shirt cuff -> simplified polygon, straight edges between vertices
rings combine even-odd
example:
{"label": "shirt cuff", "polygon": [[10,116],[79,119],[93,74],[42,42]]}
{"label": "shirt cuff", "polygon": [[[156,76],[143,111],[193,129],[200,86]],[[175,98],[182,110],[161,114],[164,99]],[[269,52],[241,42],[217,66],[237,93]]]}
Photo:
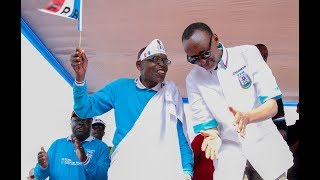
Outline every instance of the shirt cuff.
{"label": "shirt cuff", "polygon": [[212,119],[214,120],[210,120],[206,122],[193,126],[193,129],[196,134],[199,133],[200,133],[201,130],[205,130],[218,127],[218,121],[217,123],[216,119]]}
{"label": "shirt cuff", "polygon": [[86,82],[86,80],[85,80],[81,82],[75,81],[75,85],[80,86],[84,86]]}

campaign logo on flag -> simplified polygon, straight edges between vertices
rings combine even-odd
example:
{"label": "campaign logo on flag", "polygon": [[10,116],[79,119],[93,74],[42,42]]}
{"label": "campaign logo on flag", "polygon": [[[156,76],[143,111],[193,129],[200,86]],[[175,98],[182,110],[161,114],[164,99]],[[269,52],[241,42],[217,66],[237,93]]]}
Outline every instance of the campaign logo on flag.
{"label": "campaign logo on flag", "polygon": [[78,20],[78,30],[81,31],[82,31],[82,0],[51,0],[45,8],[39,9],[40,11],[51,14],[55,15],[72,19]]}

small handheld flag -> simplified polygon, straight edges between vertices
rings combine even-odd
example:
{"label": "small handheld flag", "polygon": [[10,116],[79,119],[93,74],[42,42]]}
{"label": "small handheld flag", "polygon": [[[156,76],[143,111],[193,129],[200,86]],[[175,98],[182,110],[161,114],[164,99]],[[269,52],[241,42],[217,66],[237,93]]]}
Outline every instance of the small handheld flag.
{"label": "small handheld flag", "polygon": [[82,0],[51,0],[45,8],[39,9],[40,11],[51,14],[55,15],[72,19],[78,20],[78,31],[82,31]]}

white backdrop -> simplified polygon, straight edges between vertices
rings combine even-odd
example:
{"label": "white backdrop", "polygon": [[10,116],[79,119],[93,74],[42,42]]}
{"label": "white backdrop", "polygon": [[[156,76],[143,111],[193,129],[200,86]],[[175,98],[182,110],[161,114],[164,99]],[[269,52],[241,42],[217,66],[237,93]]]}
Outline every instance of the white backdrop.
{"label": "white backdrop", "polygon": [[[70,125],[70,118],[73,104],[72,93],[72,88],[32,45],[21,33],[21,179],[25,179],[27,176],[30,169],[35,166],[37,159],[37,155],[42,145],[47,150],[52,142],[59,138],[68,136],[71,132]],[[115,128],[114,127],[114,122],[113,111],[110,112],[99,117],[107,123],[106,134],[103,139],[108,145],[112,145],[111,139],[112,139]],[[298,119],[298,115],[295,111],[296,107],[285,106],[285,110],[287,122],[288,125],[294,124],[296,119]],[[189,116],[189,109],[188,104],[185,104],[185,109],[187,120]],[[188,138],[192,139],[194,135],[190,126],[188,128],[190,134]]]}

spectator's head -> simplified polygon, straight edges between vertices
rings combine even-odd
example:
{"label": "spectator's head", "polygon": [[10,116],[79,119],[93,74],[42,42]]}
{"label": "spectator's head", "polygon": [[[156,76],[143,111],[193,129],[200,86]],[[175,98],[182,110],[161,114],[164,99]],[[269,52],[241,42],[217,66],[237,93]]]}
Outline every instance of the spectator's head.
{"label": "spectator's head", "polygon": [[99,139],[102,140],[102,139],[105,134],[105,124],[102,120],[98,118],[94,118],[92,122],[92,124],[91,135],[94,136],[94,137]]}
{"label": "spectator's head", "polygon": [[138,58],[136,64],[137,69],[140,71],[140,80],[145,87],[150,88],[151,88],[164,81],[166,74],[168,70],[168,64],[169,66],[171,62],[167,57],[166,52],[163,43],[158,39],[154,39],[154,40],[150,42],[150,44],[140,50],[138,54]]}
{"label": "spectator's head", "polygon": [[93,118],[85,118],[83,119],[79,117],[74,113],[76,112],[72,112],[71,120],[71,124],[72,134],[75,138],[76,136],[78,140],[82,141],[89,137],[90,136],[91,126]]}
{"label": "spectator's head", "polygon": [[31,168],[29,172],[29,174],[27,178],[29,180],[35,180],[36,179],[34,175],[34,168]]}
{"label": "spectator's head", "polygon": [[268,54],[268,50],[266,46],[267,45],[261,44],[256,44],[255,46],[258,48],[265,62],[267,62]]}

